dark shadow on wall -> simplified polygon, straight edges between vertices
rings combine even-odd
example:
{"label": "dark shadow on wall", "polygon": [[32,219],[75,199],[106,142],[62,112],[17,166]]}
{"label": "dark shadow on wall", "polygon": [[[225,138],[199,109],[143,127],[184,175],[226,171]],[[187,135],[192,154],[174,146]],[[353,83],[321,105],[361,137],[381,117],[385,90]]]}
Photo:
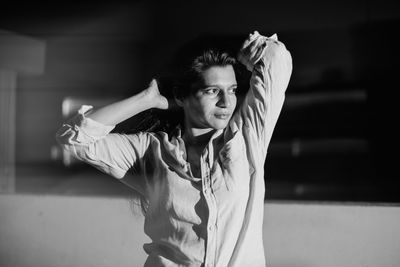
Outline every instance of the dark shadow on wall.
{"label": "dark shadow on wall", "polygon": [[[398,115],[399,42],[396,34],[400,28],[399,20],[386,20],[384,21],[373,21],[353,27],[345,31],[330,32],[318,31],[287,34],[295,63],[293,82],[288,89],[286,101],[272,139],[265,167],[267,187],[267,198],[280,199],[289,194],[295,199],[385,202],[400,202],[399,189],[400,183],[397,167],[399,146]],[[307,51],[302,42],[305,36],[313,36],[307,40],[312,43]],[[303,80],[313,75],[314,79],[308,80],[315,82],[303,84]],[[296,36],[303,35],[303,39]]]}
{"label": "dark shadow on wall", "polygon": [[356,42],[355,55],[359,78],[363,83],[368,92],[367,103],[368,124],[367,135],[370,142],[373,158],[377,171],[375,181],[378,187],[386,187],[399,188],[400,182],[398,171],[399,135],[398,125],[399,119],[399,100],[400,92],[399,80],[400,42],[397,35],[400,29],[400,20],[392,20],[374,21],[360,26],[355,30]]}

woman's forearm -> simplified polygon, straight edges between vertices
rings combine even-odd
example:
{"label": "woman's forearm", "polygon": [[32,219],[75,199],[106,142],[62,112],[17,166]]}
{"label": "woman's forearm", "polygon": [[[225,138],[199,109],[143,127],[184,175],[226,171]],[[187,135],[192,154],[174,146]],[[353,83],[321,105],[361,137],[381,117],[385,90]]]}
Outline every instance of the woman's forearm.
{"label": "woman's forearm", "polygon": [[154,107],[154,102],[150,100],[146,92],[142,90],[142,92],[128,98],[122,100],[103,107],[95,110],[91,113],[87,115],[87,117],[105,125],[116,125],[124,121],[129,118],[138,114],[143,111],[147,110]]}
{"label": "woman's forearm", "polygon": [[157,82],[153,79],[150,84],[148,88],[137,94],[123,100],[119,101],[98,109],[87,115],[87,117],[105,125],[113,126],[118,124],[144,111],[152,108],[167,109],[168,107],[168,102],[166,98],[160,94],[158,89]]}

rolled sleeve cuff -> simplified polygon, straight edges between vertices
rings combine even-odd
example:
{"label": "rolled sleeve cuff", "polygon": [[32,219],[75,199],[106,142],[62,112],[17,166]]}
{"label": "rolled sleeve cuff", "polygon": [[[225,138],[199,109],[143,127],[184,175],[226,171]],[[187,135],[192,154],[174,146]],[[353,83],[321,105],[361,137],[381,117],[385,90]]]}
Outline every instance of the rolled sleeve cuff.
{"label": "rolled sleeve cuff", "polygon": [[111,132],[115,127],[115,125],[109,126],[105,125],[85,116],[94,108],[89,105],[83,105],[78,111],[78,116],[76,116],[77,121],[75,121],[74,126],[76,129],[78,134],[76,138],[78,142],[85,142],[88,138],[94,141],[101,139]]}

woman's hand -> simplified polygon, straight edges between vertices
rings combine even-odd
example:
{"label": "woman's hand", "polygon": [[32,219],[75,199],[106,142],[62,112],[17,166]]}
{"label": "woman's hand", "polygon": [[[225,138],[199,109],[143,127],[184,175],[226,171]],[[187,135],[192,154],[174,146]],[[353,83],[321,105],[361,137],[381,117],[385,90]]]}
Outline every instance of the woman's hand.
{"label": "woman's hand", "polygon": [[243,43],[238,54],[238,60],[243,64],[244,64],[249,71],[252,71],[254,66],[261,58],[263,54],[267,44],[266,40],[268,39],[264,36],[260,35],[256,30],[254,33],[249,35],[249,36]]}
{"label": "woman's hand", "polygon": [[167,98],[160,94],[158,87],[158,85],[156,79],[152,79],[152,80],[149,85],[149,87],[144,90],[147,98],[152,104],[153,108],[164,109],[168,109],[168,107],[169,107]]}

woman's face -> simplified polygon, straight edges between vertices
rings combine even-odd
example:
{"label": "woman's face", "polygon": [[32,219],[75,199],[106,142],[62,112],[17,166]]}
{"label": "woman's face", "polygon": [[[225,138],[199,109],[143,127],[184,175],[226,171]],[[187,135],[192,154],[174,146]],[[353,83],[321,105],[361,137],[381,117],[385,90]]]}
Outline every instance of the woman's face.
{"label": "woman's face", "polygon": [[196,91],[184,99],[182,105],[184,110],[186,127],[205,129],[224,129],[227,125],[235,109],[237,101],[235,93],[237,88],[237,84],[234,70],[231,64],[226,66],[214,66],[207,69],[202,73],[202,79],[199,83],[195,85]]}

